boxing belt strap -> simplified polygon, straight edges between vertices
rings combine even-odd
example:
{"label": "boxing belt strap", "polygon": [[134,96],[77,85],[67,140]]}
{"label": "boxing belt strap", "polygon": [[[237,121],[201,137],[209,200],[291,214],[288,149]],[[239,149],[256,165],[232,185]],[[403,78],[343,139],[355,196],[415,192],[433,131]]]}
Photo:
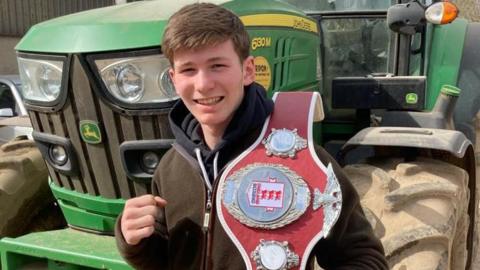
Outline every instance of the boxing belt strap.
{"label": "boxing belt strap", "polygon": [[271,115],[266,121],[259,137],[254,144],[229,164],[221,176],[216,195],[216,211],[222,226],[240,252],[248,269],[305,269],[310,253],[317,242],[322,238],[326,237],[340,215],[342,200],[340,187],[331,165],[325,166],[318,158],[315,152],[312,132],[314,120],[319,121],[323,119],[323,110],[320,95],[316,92],[285,92],[274,95],[275,107]]}

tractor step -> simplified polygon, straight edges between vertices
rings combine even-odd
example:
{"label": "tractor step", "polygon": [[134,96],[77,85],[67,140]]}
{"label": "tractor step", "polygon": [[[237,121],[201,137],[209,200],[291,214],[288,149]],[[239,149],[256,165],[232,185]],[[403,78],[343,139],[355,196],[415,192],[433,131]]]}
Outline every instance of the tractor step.
{"label": "tractor step", "polygon": [[68,228],[61,230],[33,233],[16,238],[4,238],[0,240],[0,245],[1,269],[6,270],[31,269],[45,269],[66,270],[89,269],[110,269],[115,270],[132,269],[122,258],[117,250],[114,237],[88,233]]}

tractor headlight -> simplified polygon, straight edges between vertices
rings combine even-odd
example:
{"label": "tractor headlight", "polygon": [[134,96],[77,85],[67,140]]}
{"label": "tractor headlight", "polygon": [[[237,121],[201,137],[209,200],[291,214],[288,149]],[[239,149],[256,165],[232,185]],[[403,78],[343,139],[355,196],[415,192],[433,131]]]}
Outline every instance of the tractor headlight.
{"label": "tractor headlight", "polygon": [[54,170],[64,175],[69,176],[78,176],[80,172],[79,165],[76,153],[72,143],[70,139],[64,137],[42,132],[32,131],[32,136],[35,141],[38,148],[43,157],[49,165],[53,167]]}
{"label": "tractor headlight", "polygon": [[117,98],[125,102],[137,102],[143,97],[144,93],[144,83],[145,73],[140,70],[137,66],[128,63],[126,64],[116,64],[103,70],[101,74],[104,82],[111,93]]}
{"label": "tractor headlight", "polygon": [[157,166],[160,160],[160,158],[155,152],[149,151],[145,153],[144,153],[142,157],[142,162],[144,170],[148,173],[154,174],[153,173]]}
{"label": "tractor headlight", "polygon": [[168,60],[162,55],[158,54],[148,55],[106,59],[107,55],[100,57],[103,59],[92,59],[108,93],[113,98],[112,102],[123,107],[135,109],[142,108],[146,105],[153,108],[157,107],[156,105],[175,100],[178,98],[168,72],[169,66]]}
{"label": "tractor headlight", "polygon": [[64,61],[58,60],[47,60],[26,58],[19,56],[18,60],[20,77],[22,81],[22,92],[23,96],[27,101],[31,101],[39,103],[45,103],[45,105],[49,105],[49,103],[55,102],[59,97],[61,93]]}
{"label": "tractor headlight", "polygon": [[49,156],[54,163],[60,166],[64,165],[67,161],[68,160],[68,156],[65,149],[62,145],[51,145],[49,149]]}

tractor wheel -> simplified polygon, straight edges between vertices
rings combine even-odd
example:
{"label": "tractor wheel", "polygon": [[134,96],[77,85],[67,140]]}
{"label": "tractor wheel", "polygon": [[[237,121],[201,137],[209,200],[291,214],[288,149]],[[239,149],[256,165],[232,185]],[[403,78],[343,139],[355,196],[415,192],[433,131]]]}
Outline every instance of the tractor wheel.
{"label": "tractor wheel", "polygon": [[365,213],[373,228],[375,233],[382,241],[390,267],[395,270],[420,269],[433,269],[437,270],[458,269],[465,269],[467,257],[466,240],[469,223],[467,210],[469,197],[468,184],[468,174],[463,169],[444,162],[425,158],[420,158],[412,162],[406,162],[402,159],[387,159],[369,161],[368,164],[359,164],[346,166],[345,171],[358,191]]}
{"label": "tractor wheel", "polygon": [[[36,147],[33,141],[20,138],[4,144],[0,148],[0,238],[5,236],[12,237],[18,236],[26,233],[32,231],[57,228],[60,224],[64,224],[63,217],[60,215],[53,196],[48,185],[48,174],[47,169],[40,153]],[[53,216],[59,216],[59,220],[51,220]]]}
{"label": "tractor wheel", "polygon": [[[476,143],[475,144],[476,168],[476,174],[477,200],[480,200],[480,111],[475,118]],[[474,236],[474,249],[473,258],[472,269],[476,270],[480,269],[480,248],[479,244],[480,240],[480,234],[477,229],[480,229],[480,208],[476,208],[476,227],[477,231],[475,231]]]}

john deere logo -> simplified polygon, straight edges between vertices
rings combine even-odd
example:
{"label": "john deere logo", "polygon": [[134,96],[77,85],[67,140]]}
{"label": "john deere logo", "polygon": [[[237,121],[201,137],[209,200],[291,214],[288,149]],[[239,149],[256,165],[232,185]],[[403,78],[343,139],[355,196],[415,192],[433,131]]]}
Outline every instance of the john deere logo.
{"label": "john deere logo", "polygon": [[406,103],[409,104],[416,104],[418,101],[418,95],[415,93],[408,93],[405,98],[406,99]]}
{"label": "john deere logo", "polygon": [[83,140],[87,143],[93,144],[97,144],[101,142],[102,140],[100,129],[98,123],[94,121],[88,120],[83,120],[81,121],[80,122],[80,133]]}

